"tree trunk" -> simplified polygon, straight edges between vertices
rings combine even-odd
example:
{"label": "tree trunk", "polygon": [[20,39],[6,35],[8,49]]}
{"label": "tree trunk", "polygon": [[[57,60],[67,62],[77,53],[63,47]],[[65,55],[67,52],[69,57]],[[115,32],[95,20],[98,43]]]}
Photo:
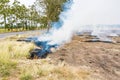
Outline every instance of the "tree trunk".
{"label": "tree trunk", "polygon": [[51,27],[51,20],[48,20],[47,29],[47,31],[48,33]]}
{"label": "tree trunk", "polygon": [[4,27],[6,31],[6,15],[4,13]]}
{"label": "tree trunk", "polygon": [[26,19],[25,24],[26,30],[28,30],[27,21]]}

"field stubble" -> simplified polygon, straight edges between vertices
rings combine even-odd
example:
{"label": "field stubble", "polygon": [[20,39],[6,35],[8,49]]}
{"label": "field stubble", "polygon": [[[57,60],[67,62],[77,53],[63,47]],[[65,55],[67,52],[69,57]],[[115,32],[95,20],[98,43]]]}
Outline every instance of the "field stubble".
{"label": "field stubble", "polygon": [[[27,36],[21,35],[23,36],[17,35],[16,36],[12,37],[14,36],[5,39],[1,39],[0,42],[0,75],[0,80],[91,80],[89,79],[94,80],[91,77],[93,73],[92,70],[89,69],[89,67],[81,66],[82,67],[77,67],[71,66],[65,62],[59,62],[56,64],[55,65],[55,61],[49,57],[48,57],[45,59],[39,59],[31,60],[26,58],[29,56],[29,52],[36,47],[31,41],[31,43],[23,42],[18,42],[17,39],[24,38]],[[99,80],[98,78],[97,80]]]}

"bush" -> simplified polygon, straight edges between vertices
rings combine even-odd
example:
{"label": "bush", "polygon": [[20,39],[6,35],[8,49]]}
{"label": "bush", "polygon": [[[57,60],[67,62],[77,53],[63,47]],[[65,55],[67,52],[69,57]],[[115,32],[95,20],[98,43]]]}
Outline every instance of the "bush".
{"label": "bush", "polygon": [[33,80],[33,76],[30,74],[29,74],[25,73],[27,74],[23,74],[20,76],[20,80]]}
{"label": "bush", "polygon": [[3,61],[5,60],[1,61],[0,59],[0,75],[1,77],[5,77],[10,76],[10,75],[12,71],[12,70],[16,68],[16,63],[12,61],[8,60],[10,61]]}

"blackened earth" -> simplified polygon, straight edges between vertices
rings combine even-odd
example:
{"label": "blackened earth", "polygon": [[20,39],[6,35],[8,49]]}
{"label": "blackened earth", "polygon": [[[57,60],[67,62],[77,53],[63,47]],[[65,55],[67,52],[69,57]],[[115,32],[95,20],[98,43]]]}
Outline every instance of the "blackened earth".
{"label": "blackened earth", "polygon": [[60,49],[54,53],[49,55],[50,58],[54,61],[55,61],[55,65],[56,64],[61,61],[63,61],[72,66],[78,67],[81,66],[85,66],[89,67],[94,70],[95,70],[95,73],[97,73],[99,78],[101,75],[101,80],[120,80],[120,37],[112,37],[112,41],[113,39],[114,41],[113,43],[101,42],[97,41],[93,42],[90,42],[90,41],[92,37],[88,36],[75,36],[71,42],[64,45],[65,46],[60,47]]}

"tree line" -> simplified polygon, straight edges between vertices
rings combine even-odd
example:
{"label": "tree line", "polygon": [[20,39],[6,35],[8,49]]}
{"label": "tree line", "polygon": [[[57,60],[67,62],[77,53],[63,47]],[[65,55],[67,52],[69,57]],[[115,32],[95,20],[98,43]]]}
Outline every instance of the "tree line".
{"label": "tree line", "polygon": [[15,29],[16,30],[30,30],[42,28],[47,28],[49,29],[51,27],[51,23],[54,22],[58,21],[59,19],[59,15],[62,10],[63,10],[62,5],[68,0],[36,0],[34,4],[28,7],[27,7],[23,4],[22,4],[17,0],[13,0],[15,1],[11,4],[10,5],[10,0],[0,0],[0,27],[5,29],[6,30],[11,30],[11,31]]}

